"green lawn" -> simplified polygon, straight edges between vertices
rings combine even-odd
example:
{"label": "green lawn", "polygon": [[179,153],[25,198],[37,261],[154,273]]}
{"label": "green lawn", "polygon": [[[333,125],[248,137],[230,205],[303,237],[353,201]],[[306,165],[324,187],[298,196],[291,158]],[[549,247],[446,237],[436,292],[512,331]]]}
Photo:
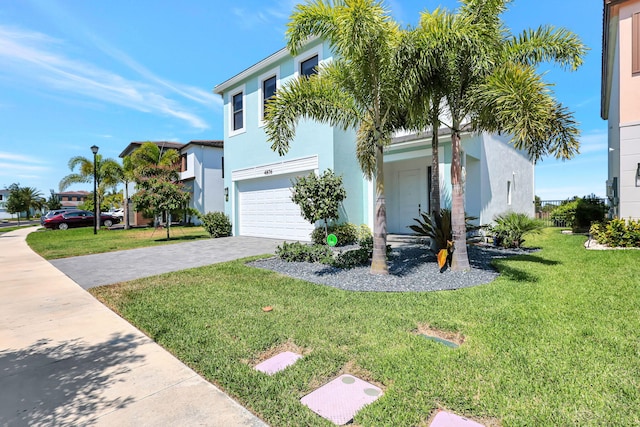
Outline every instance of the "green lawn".
{"label": "green lawn", "polygon": [[[435,407],[449,409],[489,425],[520,426],[640,426],[640,251],[587,251],[583,248],[584,236],[561,235],[557,229],[546,229],[542,235],[531,237],[528,243],[544,250],[496,263],[503,275],[491,284],[461,290],[424,293],[361,293],[342,291],[245,266],[241,260],[94,289],[92,293],[212,382],[216,384],[271,425],[319,426],[331,425],[298,402],[301,397],[343,372],[351,372],[384,388],[384,396],[358,414],[354,424],[365,426],[424,426]],[[272,378],[251,369],[262,353],[278,347],[305,351],[305,358]],[[460,333],[466,338],[462,346],[454,350],[413,333],[419,325],[426,325]],[[260,308],[270,305],[274,311],[266,313]]]}
{"label": "green lawn", "polygon": [[153,228],[133,229],[128,230],[116,229],[111,230],[103,228],[94,236],[92,227],[88,227],[64,230],[42,230],[27,235],[27,242],[32,249],[46,259],[52,259],[91,254],[176,243],[205,238],[210,238],[202,227],[174,227],[170,229],[171,239],[166,241],[166,229],[153,230]]}

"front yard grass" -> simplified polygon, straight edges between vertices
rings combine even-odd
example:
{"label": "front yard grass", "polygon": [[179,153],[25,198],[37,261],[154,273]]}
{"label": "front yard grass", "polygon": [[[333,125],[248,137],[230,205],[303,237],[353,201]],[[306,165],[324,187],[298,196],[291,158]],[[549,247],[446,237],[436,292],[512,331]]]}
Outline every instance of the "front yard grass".
{"label": "front yard grass", "polygon": [[171,240],[166,240],[166,230],[162,229],[154,230],[154,228],[118,229],[111,230],[103,228],[98,231],[97,235],[93,235],[93,228],[89,227],[61,230],[47,230],[43,229],[27,235],[27,242],[32,249],[46,259],[53,259],[99,253],[176,243],[206,238],[210,238],[202,227],[189,227],[171,226]]}
{"label": "front yard grass", "polygon": [[[547,229],[540,235],[529,238],[529,245],[542,247],[539,252],[497,261],[501,275],[494,283],[461,290],[421,293],[359,293],[338,290],[246,266],[243,261],[229,262],[90,290],[93,294],[213,383],[272,425],[321,426],[331,424],[302,405],[298,399],[345,371],[382,386],[385,395],[356,415],[355,424],[365,426],[423,426],[435,408],[444,408],[494,426],[567,426],[640,425],[640,251],[588,251],[583,248],[584,236],[562,234],[556,229]],[[269,377],[251,368],[263,352],[281,346],[304,349],[305,357],[281,373]],[[413,333],[424,325],[464,335],[464,343],[456,350]],[[272,312],[262,312],[263,306],[273,306]]]}

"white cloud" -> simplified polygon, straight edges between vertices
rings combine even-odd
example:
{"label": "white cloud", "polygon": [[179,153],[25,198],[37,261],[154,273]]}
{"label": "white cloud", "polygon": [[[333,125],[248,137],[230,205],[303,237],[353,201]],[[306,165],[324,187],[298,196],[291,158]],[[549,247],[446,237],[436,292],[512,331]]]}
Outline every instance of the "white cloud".
{"label": "white cloud", "polygon": [[191,126],[200,130],[209,128],[208,124],[196,114],[184,107],[182,103],[171,98],[166,93],[177,96],[206,105],[215,105],[221,102],[216,96],[196,88],[171,83],[159,78],[125,55],[113,49],[111,54],[145,77],[148,81],[135,81],[83,61],[73,59],[58,51],[64,45],[59,41],[44,34],[0,25],[0,57],[3,64],[0,73],[11,74],[13,78],[31,83],[36,82],[42,90],[55,91],[66,95],[72,94],[118,105],[147,113],[168,115],[187,122]]}
{"label": "white cloud", "polygon": [[606,155],[608,147],[608,137],[607,130],[605,129],[603,130],[593,130],[583,134],[580,139],[581,146],[580,149],[580,153],[584,154],[597,152]]}
{"label": "white cloud", "polygon": [[298,2],[291,0],[279,0],[281,1],[269,2],[272,4],[262,11],[252,10],[247,10],[243,8],[236,7],[231,9],[232,13],[241,20],[239,22],[242,28],[247,29],[251,29],[257,26],[267,24],[273,27],[274,21],[282,22],[286,22],[290,16]]}

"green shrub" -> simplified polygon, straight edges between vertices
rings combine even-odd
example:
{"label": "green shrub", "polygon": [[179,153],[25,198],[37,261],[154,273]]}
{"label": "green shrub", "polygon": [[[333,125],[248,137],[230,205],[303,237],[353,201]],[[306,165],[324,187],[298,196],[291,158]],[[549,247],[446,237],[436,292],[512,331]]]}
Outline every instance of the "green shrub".
{"label": "green shrub", "polygon": [[370,249],[363,247],[359,247],[361,248],[346,251],[339,254],[332,260],[331,265],[332,265],[338,268],[348,269],[368,264],[372,254],[372,247],[370,251]]}
{"label": "green shrub", "polygon": [[198,215],[206,232],[213,238],[226,237],[231,235],[232,225],[228,216],[222,212],[207,212],[209,213]]}
{"label": "green shrub", "polygon": [[494,236],[496,244],[506,248],[519,248],[524,242],[524,236],[528,234],[539,233],[544,226],[542,222],[538,220],[530,218],[526,214],[511,212],[499,215],[494,218],[496,224],[489,227],[490,231]]}
{"label": "green shrub", "polygon": [[298,242],[286,243],[288,242],[283,242],[282,246],[278,246],[276,249],[276,256],[285,261],[290,262],[308,262],[312,263],[317,262],[330,263],[333,258],[333,252],[329,247],[316,244],[310,245]]}
{"label": "green shrub", "polygon": [[[342,246],[358,243],[359,230],[354,224],[348,223],[343,223],[345,224],[332,225],[327,228],[328,234],[334,234],[337,238],[337,246]],[[327,245],[325,231],[324,227],[317,227],[312,233],[312,241],[316,244]]]}
{"label": "green shrub", "polygon": [[324,221],[324,225],[327,226],[329,220],[337,220],[339,216],[339,208],[340,204],[346,197],[346,192],[342,184],[342,177],[335,175],[331,169],[327,169],[321,176],[317,176],[313,171],[307,176],[299,177],[293,183],[291,200],[300,207],[301,215],[308,221],[313,224],[320,220]]}
{"label": "green shrub", "polygon": [[590,195],[581,199],[577,199],[577,203],[574,215],[574,221],[572,225],[573,231],[581,232],[588,231],[592,223],[596,222],[600,222],[604,220],[606,210],[606,206],[603,200],[594,195]]}
{"label": "green shrub", "polygon": [[630,220],[626,221],[622,219],[614,219],[605,223],[596,223],[591,226],[590,233],[597,242],[612,247],[640,247],[640,220]]}
{"label": "green shrub", "polygon": [[[439,214],[430,215],[427,213],[421,213],[421,219],[413,218],[417,225],[409,225],[409,228],[414,231],[415,235],[431,238],[435,242],[435,246],[430,248],[436,254],[442,249],[448,248],[448,243],[453,241],[451,214],[450,209],[442,209]],[[478,218],[465,215],[466,230],[468,232],[476,230],[480,228],[470,222]]]}
{"label": "green shrub", "polygon": [[575,200],[563,202],[564,203],[554,209],[551,214],[551,219],[553,222],[554,226],[563,227],[573,227],[575,220],[576,210],[578,206],[579,199],[575,199]]}

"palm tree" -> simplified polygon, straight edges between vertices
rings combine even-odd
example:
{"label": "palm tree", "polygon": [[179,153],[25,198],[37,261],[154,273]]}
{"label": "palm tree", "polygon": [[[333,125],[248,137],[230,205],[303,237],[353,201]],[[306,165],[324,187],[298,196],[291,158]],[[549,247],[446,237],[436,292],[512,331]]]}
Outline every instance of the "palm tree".
{"label": "palm tree", "polygon": [[[121,167],[116,160],[108,158],[104,158],[99,154],[95,155],[96,167],[97,206],[101,206],[103,196],[109,188],[114,188],[118,185]],[[89,183],[93,181],[94,177],[94,165],[93,160],[82,156],[75,156],[70,159],[68,164],[69,169],[73,171],[78,167],[78,172],[70,174],[62,178],[59,184],[59,191],[63,191],[71,185],[81,183]]]}
{"label": "palm tree", "polygon": [[403,106],[398,88],[401,82],[395,59],[400,40],[400,30],[380,2],[372,0],[309,0],[304,4],[296,6],[287,28],[287,47],[293,56],[315,35],[328,42],[335,54],[334,61],[321,67],[318,74],[294,80],[280,89],[267,105],[266,131],[273,150],[283,156],[289,149],[289,145],[295,134],[295,127],[299,118],[306,117],[346,129],[357,128],[356,154],[361,168],[368,179],[375,178],[376,197],[374,231],[374,244],[371,268],[372,273],[387,274],[386,251],[386,214],[384,184],[383,156],[384,148],[390,143],[393,132],[402,127],[405,115],[401,113]]}
{"label": "palm tree", "polygon": [[172,169],[176,171],[176,180],[178,175],[177,166],[179,158],[179,153],[174,149],[167,149],[151,142],[145,142],[131,154],[131,161],[135,176],[143,176],[153,174],[160,167],[167,169]]}
{"label": "palm tree", "polygon": [[416,66],[426,81],[438,72],[446,113],[439,120],[451,130],[452,152],[451,176],[452,188],[452,224],[455,247],[452,270],[466,270],[470,269],[466,247],[466,232],[464,214],[462,174],[460,159],[460,136],[465,126],[476,132],[504,132],[510,135],[516,148],[525,150],[534,162],[549,154],[564,159],[571,159],[578,151],[579,143],[577,139],[579,132],[571,113],[555,100],[551,91],[534,67],[542,61],[552,61],[574,70],[580,65],[586,49],[577,36],[567,30],[542,27],[536,30],[526,30],[517,37],[510,34],[500,18],[510,0],[463,0],[461,9],[455,14],[438,9],[432,13],[424,12],[417,29]]}
{"label": "palm tree", "polygon": [[24,187],[19,191],[21,191],[25,201],[26,205],[27,220],[31,219],[30,218],[31,209],[37,210],[41,210],[45,206],[46,200],[43,196],[41,192],[34,187]]}

